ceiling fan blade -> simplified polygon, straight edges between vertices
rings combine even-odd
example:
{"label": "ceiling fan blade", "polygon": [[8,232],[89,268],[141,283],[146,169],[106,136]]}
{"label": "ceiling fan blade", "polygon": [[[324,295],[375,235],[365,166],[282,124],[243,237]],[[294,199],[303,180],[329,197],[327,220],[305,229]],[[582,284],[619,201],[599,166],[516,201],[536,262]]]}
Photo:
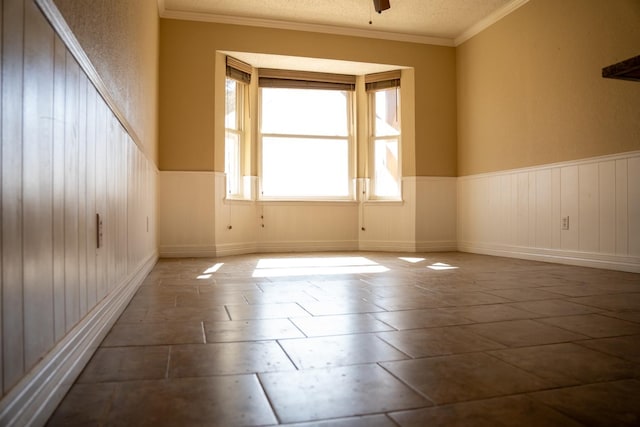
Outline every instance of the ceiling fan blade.
{"label": "ceiling fan blade", "polygon": [[379,13],[390,8],[390,0],[373,0],[375,11]]}

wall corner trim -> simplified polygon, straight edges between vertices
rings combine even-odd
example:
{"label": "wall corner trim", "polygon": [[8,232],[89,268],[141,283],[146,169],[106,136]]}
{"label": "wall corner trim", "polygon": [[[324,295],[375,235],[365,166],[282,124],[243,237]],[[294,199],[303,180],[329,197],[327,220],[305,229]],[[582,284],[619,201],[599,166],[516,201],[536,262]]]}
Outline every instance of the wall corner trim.
{"label": "wall corner trim", "polygon": [[44,425],[73,384],[99,345],[128,304],[141,283],[153,268],[158,259],[158,253],[155,251],[130,274],[89,313],[0,401],[0,426],[21,426]]}

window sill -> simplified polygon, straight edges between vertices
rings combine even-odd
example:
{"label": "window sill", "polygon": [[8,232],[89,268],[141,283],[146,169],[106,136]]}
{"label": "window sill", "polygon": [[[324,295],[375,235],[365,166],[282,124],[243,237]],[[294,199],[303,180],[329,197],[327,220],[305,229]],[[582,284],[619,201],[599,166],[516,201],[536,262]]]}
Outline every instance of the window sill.
{"label": "window sill", "polygon": [[249,203],[253,203],[256,201],[255,200],[247,198],[239,197],[225,197],[224,199],[224,203],[230,204],[234,204],[236,203],[240,204]]}
{"label": "window sill", "polygon": [[370,199],[363,201],[363,204],[389,204],[394,205],[392,204],[402,205],[405,203],[404,200],[400,199]]}
{"label": "window sill", "polygon": [[289,199],[284,198],[280,199],[260,199],[256,202],[267,204],[274,204],[297,205],[295,204],[304,205],[320,205],[333,204],[352,205],[356,205],[358,202],[352,199]]}

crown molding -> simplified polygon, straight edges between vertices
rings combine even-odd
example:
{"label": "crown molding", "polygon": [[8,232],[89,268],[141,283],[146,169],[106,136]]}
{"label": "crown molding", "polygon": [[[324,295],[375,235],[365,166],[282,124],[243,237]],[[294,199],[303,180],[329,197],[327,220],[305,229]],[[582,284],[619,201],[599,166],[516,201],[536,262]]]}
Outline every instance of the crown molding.
{"label": "crown molding", "polygon": [[514,0],[476,23],[453,39],[447,38],[373,30],[350,28],[337,26],[284,21],[244,17],[239,17],[205,13],[167,10],[165,6],[165,0],[157,0],[160,18],[248,26],[320,33],[370,38],[441,46],[456,47],[478,34],[527,3],[530,0]]}
{"label": "crown molding", "polygon": [[337,26],[314,24],[242,17],[237,17],[204,13],[193,12],[175,11],[165,9],[163,0],[158,1],[159,14],[161,18],[215,23],[269,28],[330,34],[388,40],[453,47],[455,43],[453,39],[381,31],[361,29],[349,28]]}
{"label": "crown molding", "polygon": [[481,20],[467,29],[454,39],[454,46],[458,46],[476,35],[516,10],[528,2],[530,0],[514,0]]}

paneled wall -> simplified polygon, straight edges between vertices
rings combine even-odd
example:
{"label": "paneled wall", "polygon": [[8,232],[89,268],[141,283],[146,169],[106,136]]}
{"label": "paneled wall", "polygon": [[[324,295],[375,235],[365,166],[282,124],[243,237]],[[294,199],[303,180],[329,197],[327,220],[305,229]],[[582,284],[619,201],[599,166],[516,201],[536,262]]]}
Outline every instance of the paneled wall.
{"label": "paneled wall", "polygon": [[[162,171],[160,175],[160,255],[167,257],[204,256],[222,256],[242,253],[339,250],[379,250],[412,252],[456,249],[456,178],[407,177],[403,179],[403,202],[274,202],[266,202],[225,200],[225,177],[223,173]],[[359,180],[360,187],[364,180]]]}
{"label": "paneled wall", "polygon": [[[544,260],[640,272],[640,151],[623,154],[516,170],[463,177],[458,179],[458,219],[459,249],[467,251]],[[563,229],[563,218],[568,218],[568,229]]]}
{"label": "paneled wall", "polygon": [[165,257],[204,256],[215,256],[215,206],[214,202],[215,188],[215,172],[181,172],[161,171],[160,175],[159,198],[159,247],[161,256]]}
{"label": "paneled wall", "polygon": [[[133,279],[156,260],[155,215],[157,169],[134,142],[63,42],[32,0],[4,0],[0,6],[1,40],[1,194],[1,323],[0,380],[3,399],[0,403],[0,425],[10,424],[18,409],[24,413],[23,399],[34,399],[26,390],[39,380],[38,389],[56,373],[40,378],[44,368],[55,371],[57,360],[72,350],[61,346],[85,333],[88,324],[118,290],[136,287]],[[98,247],[97,214],[102,220],[102,245]],[[84,335],[78,339],[90,342],[93,337]],[[75,370],[81,369],[82,363],[74,363]]]}

